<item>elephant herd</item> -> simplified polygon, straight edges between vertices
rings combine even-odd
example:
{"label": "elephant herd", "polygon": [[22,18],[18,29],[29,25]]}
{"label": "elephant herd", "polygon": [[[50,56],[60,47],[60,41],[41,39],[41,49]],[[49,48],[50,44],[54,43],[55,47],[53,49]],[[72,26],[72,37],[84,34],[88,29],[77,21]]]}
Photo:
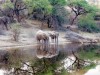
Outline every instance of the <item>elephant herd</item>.
{"label": "elephant herd", "polygon": [[58,39],[59,33],[55,31],[46,32],[41,30],[37,31],[36,35],[36,39],[39,45],[40,44],[47,46],[50,44],[50,40],[51,38],[51,42],[57,44],[58,44]]}

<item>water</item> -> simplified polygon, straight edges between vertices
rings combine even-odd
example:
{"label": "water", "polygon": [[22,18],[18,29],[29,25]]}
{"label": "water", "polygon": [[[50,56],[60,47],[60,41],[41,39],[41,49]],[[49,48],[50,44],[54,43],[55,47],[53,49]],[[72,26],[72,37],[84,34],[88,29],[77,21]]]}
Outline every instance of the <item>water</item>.
{"label": "water", "polygon": [[4,70],[0,70],[0,75],[4,75],[5,71]]}
{"label": "water", "polygon": [[97,65],[95,68],[91,69],[86,73],[83,75],[100,75],[100,65]]}
{"label": "water", "polygon": [[[31,47],[16,48],[0,50],[0,75],[35,75],[33,74],[40,75],[48,75],[47,73],[49,73],[49,75],[54,75],[58,74],[59,75],[63,75],[65,74],[61,73],[63,69],[63,68],[67,70],[65,71],[68,71],[68,75],[91,75],[95,73],[95,75],[100,75],[100,63],[95,62],[95,67],[91,67],[88,69],[84,69],[82,68],[87,65],[81,65],[81,67],[75,65],[76,63],[72,66],[71,66],[74,62],[75,61],[75,57],[72,52],[72,51],[74,52],[76,56],[81,57],[79,58],[90,62],[94,60],[99,61],[100,61],[99,56],[100,58],[100,54],[96,53],[99,52],[100,48],[98,45],[88,45],[74,44],[70,44],[58,45],[52,44],[48,47],[40,45],[35,46]],[[82,63],[84,62],[82,61],[81,61]],[[90,54],[92,55],[87,55]],[[93,57],[92,59],[90,58]]]}

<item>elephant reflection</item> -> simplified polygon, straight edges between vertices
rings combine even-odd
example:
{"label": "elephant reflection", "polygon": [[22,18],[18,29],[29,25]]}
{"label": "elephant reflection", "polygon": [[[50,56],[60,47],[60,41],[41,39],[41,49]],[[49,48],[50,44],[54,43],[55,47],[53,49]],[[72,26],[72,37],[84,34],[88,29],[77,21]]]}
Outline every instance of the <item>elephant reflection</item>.
{"label": "elephant reflection", "polygon": [[39,58],[51,58],[57,55],[58,55],[59,50],[58,52],[58,46],[55,44],[50,45],[48,48],[46,46],[38,45],[37,47],[36,56]]}

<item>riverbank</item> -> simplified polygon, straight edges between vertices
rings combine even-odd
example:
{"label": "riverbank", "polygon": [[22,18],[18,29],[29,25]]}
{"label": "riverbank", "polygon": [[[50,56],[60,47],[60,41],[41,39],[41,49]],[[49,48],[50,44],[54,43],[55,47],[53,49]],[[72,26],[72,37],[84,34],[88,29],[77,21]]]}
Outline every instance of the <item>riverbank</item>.
{"label": "riverbank", "polygon": [[[13,34],[12,30],[7,31],[5,30],[0,31],[0,48],[7,48],[16,47],[14,48],[19,47],[32,46],[37,44],[37,42],[35,36],[37,31],[40,30],[41,23],[40,22],[32,21],[26,21],[26,23],[21,25],[20,30],[19,28],[20,33],[18,39],[18,41],[14,41],[13,38],[12,32]],[[70,43],[72,42],[66,38],[65,39],[66,31],[60,31],[62,30],[58,31],[59,33],[59,39],[58,37],[59,44]],[[87,38],[94,39],[92,40],[96,39],[100,39],[99,36],[100,38],[100,33],[91,33],[81,32],[81,31],[78,33]],[[43,30],[43,31],[47,32],[48,34],[48,32],[53,30],[54,29],[50,29],[46,28],[45,24]],[[50,39],[50,43],[53,43],[51,41]]]}

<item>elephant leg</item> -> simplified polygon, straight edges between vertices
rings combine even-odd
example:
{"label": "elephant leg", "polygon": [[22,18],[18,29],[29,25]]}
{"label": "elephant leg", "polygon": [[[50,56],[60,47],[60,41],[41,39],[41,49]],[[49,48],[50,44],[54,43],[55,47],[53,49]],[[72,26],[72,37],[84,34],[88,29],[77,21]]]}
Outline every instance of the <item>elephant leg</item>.
{"label": "elephant leg", "polygon": [[5,27],[2,23],[2,27],[4,31]]}
{"label": "elephant leg", "polygon": [[46,45],[45,43],[46,47],[46,50],[48,50],[48,40],[46,40]]}
{"label": "elephant leg", "polygon": [[57,39],[55,37],[55,44],[57,44]]}
{"label": "elephant leg", "polygon": [[39,44],[39,40],[37,40],[37,44]]}
{"label": "elephant leg", "polygon": [[8,30],[8,27],[6,23],[3,25],[7,28],[5,29]]}
{"label": "elephant leg", "polygon": [[47,51],[48,49],[48,40],[45,40],[45,45]]}
{"label": "elephant leg", "polygon": [[43,45],[41,46],[45,46],[45,41],[43,39],[41,44]]}
{"label": "elephant leg", "polygon": [[55,39],[53,39],[53,44],[55,41]]}
{"label": "elephant leg", "polygon": [[9,25],[10,30],[11,28],[11,26]]}
{"label": "elephant leg", "polygon": [[46,51],[47,49],[47,40],[44,41],[44,47]]}
{"label": "elephant leg", "polygon": [[49,40],[47,40],[47,45],[46,43],[47,47],[47,51],[49,48]]}

